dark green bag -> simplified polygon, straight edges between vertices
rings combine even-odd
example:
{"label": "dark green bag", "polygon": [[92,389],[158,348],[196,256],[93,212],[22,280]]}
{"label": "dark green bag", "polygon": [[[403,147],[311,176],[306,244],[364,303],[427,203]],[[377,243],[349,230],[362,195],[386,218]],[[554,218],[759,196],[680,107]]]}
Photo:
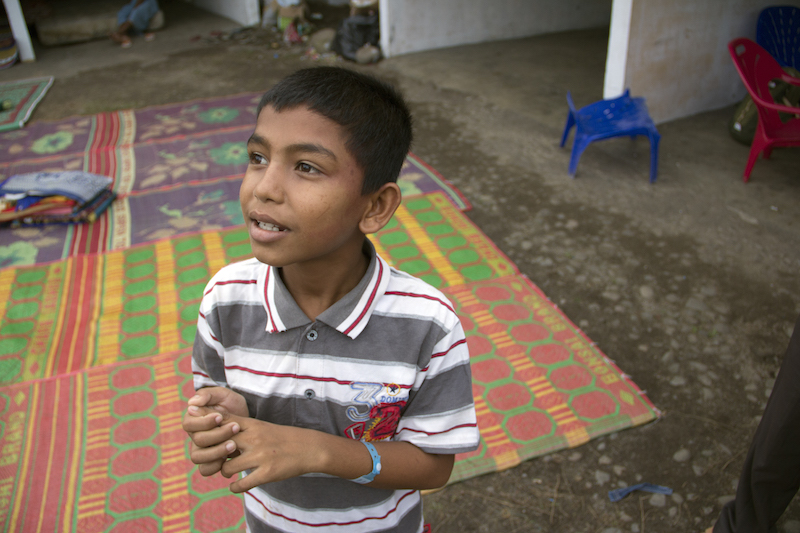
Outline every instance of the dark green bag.
{"label": "dark green bag", "polygon": [[[749,93],[737,107],[728,125],[729,132],[735,140],[747,145],[752,143],[758,121],[758,114],[757,109]],[[783,81],[777,80],[770,83],[770,92],[774,100],[778,103],[789,106],[800,106],[800,88]],[[800,72],[790,67],[785,67],[786,72],[795,77],[800,78]],[[781,119],[785,121],[794,116],[786,113],[780,113]],[[800,115],[800,108],[797,113]]]}

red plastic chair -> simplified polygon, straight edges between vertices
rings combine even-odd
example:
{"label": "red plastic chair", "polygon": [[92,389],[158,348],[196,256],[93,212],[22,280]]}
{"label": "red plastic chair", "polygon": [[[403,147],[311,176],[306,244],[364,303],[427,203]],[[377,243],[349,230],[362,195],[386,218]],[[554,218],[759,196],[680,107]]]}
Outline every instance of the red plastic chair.
{"label": "red plastic chair", "polygon": [[[759,119],[743,178],[745,182],[749,181],[750,173],[759,155],[763,153],[765,159],[769,158],[773,147],[800,146],[800,121],[797,117],[800,112],[800,108],[777,104],[772,98],[769,85],[772,80],[780,80],[800,86],[800,79],[789,76],[766,50],[750,39],[740,38],[730,42],[728,48],[737,70],[757,108]],[[792,114],[792,118],[785,122],[780,119],[779,112]]]}

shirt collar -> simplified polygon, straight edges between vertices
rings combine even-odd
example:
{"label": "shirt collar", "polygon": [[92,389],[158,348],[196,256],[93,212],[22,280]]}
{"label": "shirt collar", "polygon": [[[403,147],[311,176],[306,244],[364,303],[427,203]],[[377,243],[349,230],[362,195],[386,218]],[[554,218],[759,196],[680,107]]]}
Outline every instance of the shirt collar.
{"label": "shirt collar", "polygon": [[[366,273],[355,288],[317,317],[317,321],[321,322],[354,339],[364,330],[379,300],[383,295],[389,283],[389,266],[377,253],[369,239],[365,239],[364,251],[369,255],[370,260]],[[263,303],[267,316],[266,331],[270,333],[282,332],[290,329],[307,325],[312,322],[299,307],[284,284],[279,274],[279,269],[266,264],[258,278],[258,288],[263,297]]]}

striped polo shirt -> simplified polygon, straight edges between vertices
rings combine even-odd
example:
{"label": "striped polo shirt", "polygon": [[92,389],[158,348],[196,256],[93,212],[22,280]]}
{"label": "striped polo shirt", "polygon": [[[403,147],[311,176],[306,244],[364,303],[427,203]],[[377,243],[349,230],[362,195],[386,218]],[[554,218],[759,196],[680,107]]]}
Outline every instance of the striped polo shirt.
{"label": "striped polo shirt", "polygon": [[[441,292],[420,280],[388,266],[367,240],[365,247],[371,258],[368,269],[360,284],[313,321],[302,312],[281,280],[279,270],[252,259],[224,267],[208,282],[201,305],[193,354],[194,387],[226,386],[245,396],[251,417],[277,424],[308,428],[356,440],[373,441],[389,440],[410,442],[428,453],[452,454],[476,450],[479,439],[472,393],[468,350],[462,326],[450,302]],[[423,525],[421,499],[418,491],[376,489],[324,474],[312,474],[256,487],[245,494],[246,518],[249,532],[420,532]]]}

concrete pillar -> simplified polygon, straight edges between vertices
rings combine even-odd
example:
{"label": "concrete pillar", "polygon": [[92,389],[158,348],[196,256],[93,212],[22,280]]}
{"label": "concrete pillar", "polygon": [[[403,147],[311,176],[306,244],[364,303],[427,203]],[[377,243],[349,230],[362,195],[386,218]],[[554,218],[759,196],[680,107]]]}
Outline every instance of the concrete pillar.
{"label": "concrete pillar", "polygon": [[610,99],[622,95],[625,90],[627,62],[633,1],[631,0],[613,0],[606,64],[603,95],[603,99]]}
{"label": "concrete pillar", "polygon": [[3,0],[5,8],[12,30],[15,41],[19,52],[19,56],[22,61],[31,61],[35,60],[35,56],[26,23],[20,5],[19,0]]}

